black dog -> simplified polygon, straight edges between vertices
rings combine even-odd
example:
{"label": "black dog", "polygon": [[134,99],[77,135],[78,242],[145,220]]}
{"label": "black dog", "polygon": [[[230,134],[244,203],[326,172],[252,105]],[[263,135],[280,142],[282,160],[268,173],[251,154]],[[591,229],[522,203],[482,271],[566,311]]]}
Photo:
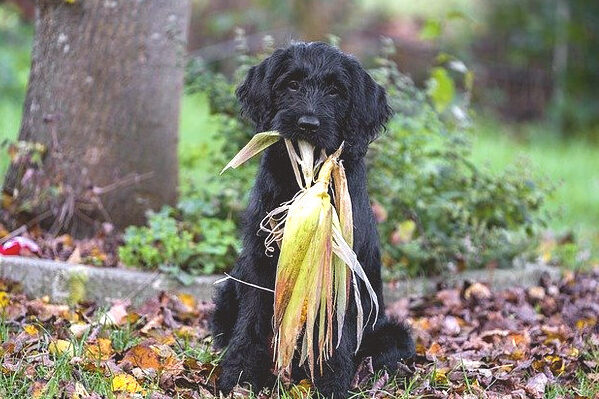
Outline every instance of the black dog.
{"label": "black dog", "polygon": [[[315,385],[324,397],[346,398],[358,362],[365,356],[372,356],[374,367],[395,370],[400,359],[410,358],[414,352],[414,345],[406,328],[391,321],[385,316],[382,294],[379,241],[366,187],[366,169],[364,159],[369,144],[377,135],[391,115],[384,89],[375,83],[355,59],[324,43],[300,43],[276,51],[259,65],[252,67],[237,92],[243,114],[255,123],[257,131],[276,130],[291,140],[302,138],[330,154],[345,142],[342,158],[346,171],[353,208],[354,224],[354,250],[378,296],[380,312],[376,326],[367,325],[360,350],[356,356],[356,307],[349,308],[340,345],[326,364],[322,375],[317,371]],[[215,298],[216,308],[212,322],[215,346],[221,348],[228,347],[222,361],[219,389],[226,394],[238,383],[250,383],[255,391],[272,382],[272,334],[273,294],[228,279]],[[264,234],[258,232],[260,222],[269,211],[292,198],[298,188],[284,144],[280,141],[265,151],[244,218],[243,251],[232,272],[233,276],[243,281],[270,288],[274,287],[278,253],[271,257],[265,255]],[[364,314],[368,316],[370,305],[365,287],[361,286]],[[298,367],[296,358],[292,378],[305,378],[305,370]]]}

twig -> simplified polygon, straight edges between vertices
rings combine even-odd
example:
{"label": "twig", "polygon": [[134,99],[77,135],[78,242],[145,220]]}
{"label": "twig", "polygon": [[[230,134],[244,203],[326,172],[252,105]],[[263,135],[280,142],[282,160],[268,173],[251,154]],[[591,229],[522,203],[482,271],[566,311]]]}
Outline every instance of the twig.
{"label": "twig", "polygon": [[25,224],[14,230],[2,238],[0,240],[0,245],[4,244],[7,241],[15,237],[16,236],[21,234],[27,231],[27,224],[26,226]]}
{"label": "twig", "polygon": [[132,184],[136,184],[142,181],[151,178],[154,174],[153,170],[152,171],[142,174],[133,173],[104,187],[98,187],[94,186],[92,189],[92,192],[97,195],[102,195],[121,187]]}

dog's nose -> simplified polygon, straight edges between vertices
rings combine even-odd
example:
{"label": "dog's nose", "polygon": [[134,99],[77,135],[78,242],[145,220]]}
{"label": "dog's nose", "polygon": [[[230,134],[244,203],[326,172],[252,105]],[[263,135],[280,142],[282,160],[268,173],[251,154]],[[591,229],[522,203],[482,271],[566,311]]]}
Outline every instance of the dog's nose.
{"label": "dog's nose", "polygon": [[318,118],[314,116],[301,116],[298,120],[298,125],[300,129],[313,132],[314,131],[320,126],[320,122]]}

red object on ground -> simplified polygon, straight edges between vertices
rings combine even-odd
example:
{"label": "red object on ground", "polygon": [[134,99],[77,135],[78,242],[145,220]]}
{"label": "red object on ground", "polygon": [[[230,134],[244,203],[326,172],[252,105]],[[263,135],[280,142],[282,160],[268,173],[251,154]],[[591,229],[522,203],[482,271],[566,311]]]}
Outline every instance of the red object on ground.
{"label": "red object on ground", "polygon": [[10,239],[0,246],[0,255],[11,256],[16,256],[20,255],[22,250],[27,250],[34,253],[38,253],[40,249],[36,243],[30,239],[23,237],[15,237]]}

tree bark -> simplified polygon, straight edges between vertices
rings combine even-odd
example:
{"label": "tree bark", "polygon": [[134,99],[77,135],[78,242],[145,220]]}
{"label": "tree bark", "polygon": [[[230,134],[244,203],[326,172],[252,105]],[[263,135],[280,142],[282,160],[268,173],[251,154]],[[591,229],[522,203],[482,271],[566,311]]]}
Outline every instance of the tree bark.
{"label": "tree bark", "polygon": [[[41,143],[60,157],[45,157],[43,167],[61,175],[65,185],[78,194],[94,192],[101,201],[102,212],[98,213],[118,228],[144,223],[144,211],[175,203],[177,196],[178,168],[177,150],[179,109],[183,83],[185,45],[190,6],[188,0],[77,0],[73,2],[62,0],[39,0],[30,76],[19,137],[21,141]],[[22,182],[22,171],[13,164],[8,171],[4,186],[5,192],[14,195]],[[80,228],[87,223],[72,212],[71,226],[79,225],[76,235],[89,234],[89,228]]]}

